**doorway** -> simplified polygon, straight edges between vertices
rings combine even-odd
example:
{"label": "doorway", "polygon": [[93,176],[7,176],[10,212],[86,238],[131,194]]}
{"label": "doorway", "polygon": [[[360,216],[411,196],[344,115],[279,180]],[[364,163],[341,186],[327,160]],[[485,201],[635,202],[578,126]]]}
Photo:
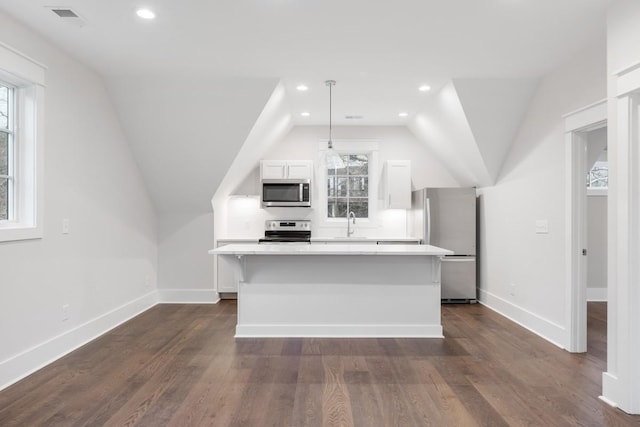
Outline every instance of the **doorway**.
{"label": "doorway", "polygon": [[[565,116],[566,173],[566,225],[567,229],[565,249],[566,255],[566,277],[568,285],[566,289],[567,337],[567,350],[571,352],[587,352],[587,300],[588,256],[587,215],[588,206],[586,181],[590,156],[588,151],[590,135],[593,141],[606,132],[607,120],[607,108],[606,99]],[[596,158],[594,164],[598,158],[594,152],[598,151],[595,147],[590,155]]]}
{"label": "doorway", "polygon": [[586,240],[587,256],[585,260],[587,264],[586,273],[587,322],[587,341],[586,352],[606,366],[607,336],[607,246],[608,226],[607,222],[608,210],[608,180],[609,172],[607,134],[608,128],[605,126],[585,132],[586,144],[586,202],[584,206],[586,210]]}

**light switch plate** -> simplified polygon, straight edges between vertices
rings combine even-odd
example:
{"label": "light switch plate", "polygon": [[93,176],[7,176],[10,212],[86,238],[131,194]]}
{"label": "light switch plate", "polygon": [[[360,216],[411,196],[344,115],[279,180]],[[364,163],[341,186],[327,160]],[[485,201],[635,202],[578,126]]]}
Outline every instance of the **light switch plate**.
{"label": "light switch plate", "polygon": [[536,234],[548,234],[549,230],[548,225],[548,221],[546,220],[536,220],[535,224],[536,230]]}

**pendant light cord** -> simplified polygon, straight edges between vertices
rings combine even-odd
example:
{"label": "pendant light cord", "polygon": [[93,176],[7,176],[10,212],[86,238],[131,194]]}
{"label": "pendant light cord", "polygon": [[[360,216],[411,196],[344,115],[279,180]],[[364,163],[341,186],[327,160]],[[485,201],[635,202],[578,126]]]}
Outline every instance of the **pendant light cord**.
{"label": "pendant light cord", "polygon": [[329,98],[330,102],[329,109],[329,135],[328,148],[330,149],[334,148],[332,146],[332,87],[336,82],[333,80],[328,80],[324,82],[329,88]]}
{"label": "pendant light cord", "polygon": [[329,142],[332,147],[332,85],[330,82],[329,86],[329,90],[330,94],[329,99],[330,97],[329,114],[329,131],[330,129]]}

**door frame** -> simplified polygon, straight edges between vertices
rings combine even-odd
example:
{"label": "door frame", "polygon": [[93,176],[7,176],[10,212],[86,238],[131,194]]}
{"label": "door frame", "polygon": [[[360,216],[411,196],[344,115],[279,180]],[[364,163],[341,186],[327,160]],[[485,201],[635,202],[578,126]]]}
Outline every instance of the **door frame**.
{"label": "door frame", "polygon": [[607,100],[605,99],[562,116],[565,120],[565,222],[566,226],[565,255],[566,259],[565,268],[566,285],[565,296],[566,305],[565,312],[565,322],[567,335],[568,351],[577,353],[586,352],[587,344],[587,318],[586,314],[587,300],[586,294],[587,280],[587,258],[582,252],[587,250],[586,233],[587,229],[586,214],[586,155],[587,145],[586,132],[594,130],[607,126]]}
{"label": "door frame", "polygon": [[631,414],[640,414],[640,328],[640,265],[637,261],[640,257],[640,61],[613,74],[609,85],[611,100],[609,107],[611,120],[609,144],[611,169],[610,174],[608,237],[608,274],[607,371],[602,374],[603,391],[601,399]]}

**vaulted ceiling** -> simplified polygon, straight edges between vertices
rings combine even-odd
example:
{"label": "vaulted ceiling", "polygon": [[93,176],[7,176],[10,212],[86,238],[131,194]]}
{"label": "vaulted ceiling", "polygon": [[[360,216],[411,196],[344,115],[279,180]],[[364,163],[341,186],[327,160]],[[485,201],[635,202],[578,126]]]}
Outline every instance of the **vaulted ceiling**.
{"label": "vaulted ceiling", "polygon": [[[293,125],[324,124],[328,122],[328,91],[323,82],[335,78],[333,118],[336,125],[407,125],[421,141],[431,146],[462,184],[490,185],[494,180],[535,85],[535,80],[596,39],[605,36],[605,10],[614,0],[348,0],[303,1],[299,0],[150,0],[144,3],[155,11],[157,19],[144,22],[134,14],[141,2],[130,0],[66,0],[62,5],[74,11],[81,20],[66,20],[53,13],[47,0],[0,0],[0,8],[103,75],[139,164],[159,210],[204,209],[215,191],[276,87],[283,88],[282,105],[286,107]],[[294,89],[301,82],[310,88],[304,93]],[[417,91],[422,84],[431,85],[431,92]],[[175,195],[164,201],[165,188]]]}

